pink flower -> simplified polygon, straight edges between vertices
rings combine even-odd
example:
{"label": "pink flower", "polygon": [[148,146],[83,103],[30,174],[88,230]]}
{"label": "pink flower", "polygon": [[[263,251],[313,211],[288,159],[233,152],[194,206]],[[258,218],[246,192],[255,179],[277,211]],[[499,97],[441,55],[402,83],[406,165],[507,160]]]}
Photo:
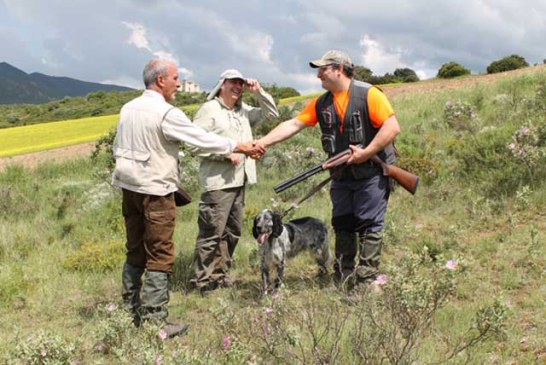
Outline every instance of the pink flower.
{"label": "pink flower", "polygon": [[447,269],[452,270],[456,270],[458,266],[458,264],[457,260],[451,260],[447,261],[446,265],[445,265]]}
{"label": "pink flower", "polygon": [[162,362],[164,358],[164,356],[162,354],[158,354],[156,358],[155,359],[155,365],[160,365]]}
{"label": "pink flower", "polygon": [[46,349],[42,349],[40,353],[41,357],[45,357],[44,358],[48,355],[48,350]]}
{"label": "pink flower", "polygon": [[515,143],[511,143],[509,146],[509,148],[510,150],[514,150],[516,147]]}
{"label": "pink flower", "polygon": [[378,276],[377,277],[375,281],[378,285],[383,285],[387,283],[388,281],[388,276],[383,274],[382,274]]}
{"label": "pink flower", "polygon": [[110,303],[107,308],[108,311],[111,312],[115,310],[116,309],[116,305],[112,303]]}
{"label": "pink flower", "polygon": [[158,334],[158,335],[161,340],[165,340],[168,336],[168,334],[165,330],[161,329]]}
{"label": "pink flower", "polygon": [[266,309],[265,307],[265,313],[269,314],[274,312],[274,311],[271,307],[267,307]]}
{"label": "pink flower", "polygon": [[222,347],[225,351],[229,351],[229,350],[231,346],[231,339],[230,335],[226,335],[228,336],[225,336],[222,342]]}
{"label": "pink flower", "polygon": [[100,342],[95,345],[95,351],[102,353],[105,352],[105,344],[102,342]]}
{"label": "pink flower", "polygon": [[278,291],[277,291],[272,295],[272,299],[276,299],[275,300],[280,298],[280,295]]}

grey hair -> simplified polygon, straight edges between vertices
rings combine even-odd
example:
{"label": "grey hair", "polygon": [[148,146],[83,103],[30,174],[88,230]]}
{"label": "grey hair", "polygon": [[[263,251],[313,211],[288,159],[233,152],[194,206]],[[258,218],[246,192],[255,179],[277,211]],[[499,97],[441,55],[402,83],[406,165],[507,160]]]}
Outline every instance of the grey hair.
{"label": "grey hair", "polygon": [[145,87],[147,88],[152,85],[153,85],[159,76],[167,76],[168,72],[168,67],[173,61],[159,58],[155,58],[148,62],[143,71],[143,79]]}

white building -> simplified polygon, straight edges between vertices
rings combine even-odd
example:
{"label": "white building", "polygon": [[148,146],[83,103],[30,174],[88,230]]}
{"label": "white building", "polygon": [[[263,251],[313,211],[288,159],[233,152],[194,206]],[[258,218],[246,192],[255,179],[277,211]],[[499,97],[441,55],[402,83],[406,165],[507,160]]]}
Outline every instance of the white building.
{"label": "white building", "polygon": [[181,83],[180,91],[190,93],[198,93],[201,91],[199,85],[192,81],[184,80],[182,80]]}

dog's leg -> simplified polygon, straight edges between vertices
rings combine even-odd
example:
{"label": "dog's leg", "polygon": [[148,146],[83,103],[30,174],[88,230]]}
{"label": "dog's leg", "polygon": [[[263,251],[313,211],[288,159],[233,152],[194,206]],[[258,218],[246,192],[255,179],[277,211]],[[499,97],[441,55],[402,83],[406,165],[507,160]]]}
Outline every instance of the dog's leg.
{"label": "dog's leg", "polygon": [[264,262],[262,261],[261,269],[262,275],[262,284],[261,293],[260,297],[263,298],[267,295],[269,286],[270,279],[269,274],[269,269],[268,265]]}
{"label": "dog's leg", "polygon": [[275,281],[275,285],[274,287],[275,291],[279,289],[282,283],[284,278],[284,274],[285,260],[282,260],[277,266],[277,276]]}

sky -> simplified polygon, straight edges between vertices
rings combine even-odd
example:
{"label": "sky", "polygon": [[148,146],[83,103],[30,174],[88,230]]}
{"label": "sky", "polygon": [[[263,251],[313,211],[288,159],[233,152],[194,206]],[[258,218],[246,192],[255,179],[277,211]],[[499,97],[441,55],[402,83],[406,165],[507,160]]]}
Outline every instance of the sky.
{"label": "sky", "polygon": [[484,73],[490,63],[513,54],[523,56],[529,64],[543,63],[546,58],[546,0],[373,0],[108,0],[0,0],[0,62],[6,62],[28,73],[37,72],[53,76],[64,76],[86,81],[115,84],[143,89],[142,71],[146,63],[155,56],[168,57],[178,62],[181,78],[195,82],[206,92],[213,88],[221,72],[229,68],[239,69],[245,77],[255,78],[265,84],[292,87],[303,94],[320,91],[321,87],[315,71],[309,67],[309,61],[320,58],[329,49],[338,49],[348,53],[354,64],[370,68],[375,75],[383,75],[398,68],[411,68],[422,79],[433,78],[443,64],[454,61],[469,69],[475,74]]}

